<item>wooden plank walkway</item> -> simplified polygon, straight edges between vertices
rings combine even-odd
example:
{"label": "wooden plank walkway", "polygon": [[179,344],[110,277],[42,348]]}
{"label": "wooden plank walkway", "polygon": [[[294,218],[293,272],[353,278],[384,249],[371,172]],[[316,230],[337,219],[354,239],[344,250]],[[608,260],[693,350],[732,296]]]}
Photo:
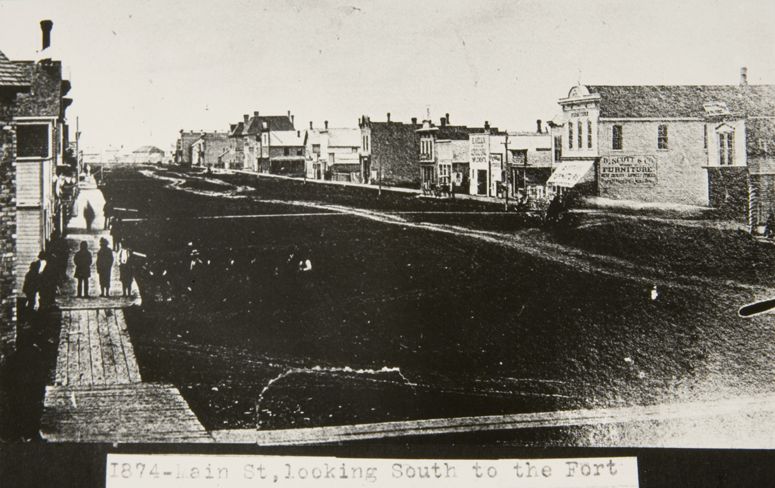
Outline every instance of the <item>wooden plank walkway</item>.
{"label": "wooden plank walkway", "polygon": [[171,385],[147,383],[136,383],[127,385],[79,386],[47,386],[46,391],[43,416],[41,422],[41,433],[44,439],[53,442],[118,442],[123,443],[152,442],[211,442],[212,440],[176,388]]}
{"label": "wooden plank walkway", "polygon": [[142,381],[126,325],[122,309],[79,309],[79,310],[62,310],[62,321],[54,383],[58,386],[81,386],[138,383]]}
{"label": "wooden plank walkway", "polygon": [[[41,421],[41,435],[45,440],[57,442],[208,442],[213,441],[177,389],[173,385],[146,383],[142,380],[122,308],[139,303],[139,293],[135,286],[135,296],[128,298],[118,296],[88,299],[75,298],[75,280],[69,280],[59,301],[61,310],[61,325],[56,366],[52,385],[46,387],[43,415]],[[86,234],[82,219],[74,218],[68,227],[73,233],[68,236],[70,247],[74,251],[82,240],[88,242],[94,254],[100,237],[108,235],[102,231]],[[102,193],[95,189],[81,192],[81,208],[89,199],[98,214],[97,224],[101,225]],[[113,294],[121,291],[116,263],[112,278]],[[96,273],[92,276],[90,294],[97,294]],[[73,275],[72,254],[68,267],[68,277]]]}
{"label": "wooden plank walkway", "polygon": [[[664,446],[703,447],[692,443],[698,440],[697,432],[714,425],[727,424],[734,433],[743,433],[742,437],[729,440],[724,442],[738,442],[739,447],[772,448],[775,444],[775,433],[762,430],[757,419],[775,417],[775,395],[762,396],[709,402],[695,402],[646,406],[558,411],[503,415],[430,419],[280,430],[239,429],[211,431],[212,438],[219,443],[253,443],[264,446],[293,445],[311,445],[361,440],[430,435],[440,435],[542,428],[579,428],[593,426],[619,425],[624,433],[631,431],[638,432],[645,423],[683,422],[685,429],[676,429],[671,433],[677,436],[688,434],[688,440],[676,439],[648,440],[645,445],[655,446],[659,442],[664,442]],[[726,418],[726,422],[702,422],[719,417]],[[652,427],[645,430],[656,432],[660,431]]]}

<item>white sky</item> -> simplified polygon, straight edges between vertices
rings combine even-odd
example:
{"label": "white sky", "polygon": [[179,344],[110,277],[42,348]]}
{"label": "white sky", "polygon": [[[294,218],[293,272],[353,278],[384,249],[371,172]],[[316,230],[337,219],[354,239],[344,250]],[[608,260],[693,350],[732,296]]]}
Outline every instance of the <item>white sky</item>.
{"label": "white sky", "polygon": [[449,111],[452,124],[482,124],[485,120],[508,130],[533,130],[537,119],[550,119],[560,110],[556,103],[578,79],[588,84],[737,84],[741,65],[749,68],[749,83],[775,83],[775,0],[636,1],[438,1],[238,0],[205,2],[169,0],[35,2],[28,0],[0,0],[0,48],[10,59],[29,59],[40,45],[39,19],[53,19],[52,43],[72,82],[74,103],[67,113],[72,126],[79,115],[84,144],[92,146],[153,144],[167,150],[181,129],[224,130],[244,113],[284,114],[289,108],[296,116],[297,128],[304,130],[312,119],[318,126],[327,118],[332,126],[355,126],[361,113],[380,121],[391,111],[393,120],[423,119],[428,106],[434,119]]}

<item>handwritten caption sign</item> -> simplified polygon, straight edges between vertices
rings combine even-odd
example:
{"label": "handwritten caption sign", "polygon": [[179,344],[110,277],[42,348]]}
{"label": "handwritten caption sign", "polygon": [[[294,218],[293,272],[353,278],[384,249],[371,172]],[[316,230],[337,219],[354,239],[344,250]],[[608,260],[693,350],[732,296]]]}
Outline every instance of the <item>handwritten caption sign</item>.
{"label": "handwritten caption sign", "polygon": [[221,455],[168,455],[108,454],[106,469],[106,488],[169,487],[234,488],[263,486],[325,488],[344,487],[406,487],[449,488],[477,486],[499,488],[600,488],[605,487],[638,488],[637,460],[633,457],[545,459],[454,460],[448,459],[371,459],[320,457]]}
{"label": "handwritten caption sign", "polygon": [[655,185],[657,182],[657,160],[656,156],[646,155],[648,156],[610,156],[602,157],[600,161],[600,178],[601,182],[614,184],[620,184]]}

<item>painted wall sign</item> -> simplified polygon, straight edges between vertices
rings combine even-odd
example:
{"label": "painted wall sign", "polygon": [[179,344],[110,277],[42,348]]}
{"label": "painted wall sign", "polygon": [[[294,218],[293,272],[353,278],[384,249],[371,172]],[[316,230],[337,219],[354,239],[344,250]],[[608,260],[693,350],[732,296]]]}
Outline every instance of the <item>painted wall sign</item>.
{"label": "painted wall sign", "polygon": [[470,159],[472,164],[488,165],[489,159],[489,136],[485,135],[472,135],[470,138]]}
{"label": "painted wall sign", "polygon": [[643,156],[605,156],[600,159],[600,182],[610,184],[619,184],[656,185],[657,181],[657,156],[649,155]]}

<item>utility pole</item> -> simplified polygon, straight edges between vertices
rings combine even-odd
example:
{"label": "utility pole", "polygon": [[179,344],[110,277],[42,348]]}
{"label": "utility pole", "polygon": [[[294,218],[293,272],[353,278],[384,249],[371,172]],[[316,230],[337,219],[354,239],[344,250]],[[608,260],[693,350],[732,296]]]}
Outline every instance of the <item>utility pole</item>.
{"label": "utility pole", "polygon": [[504,161],[503,166],[504,164],[504,211],[508,212],[508,202],[509,180],[510,167],[509,164],[509,155],[508,146],[509,138],[507,130],[505,136],[505,140],[504,144],[505,148]]}

